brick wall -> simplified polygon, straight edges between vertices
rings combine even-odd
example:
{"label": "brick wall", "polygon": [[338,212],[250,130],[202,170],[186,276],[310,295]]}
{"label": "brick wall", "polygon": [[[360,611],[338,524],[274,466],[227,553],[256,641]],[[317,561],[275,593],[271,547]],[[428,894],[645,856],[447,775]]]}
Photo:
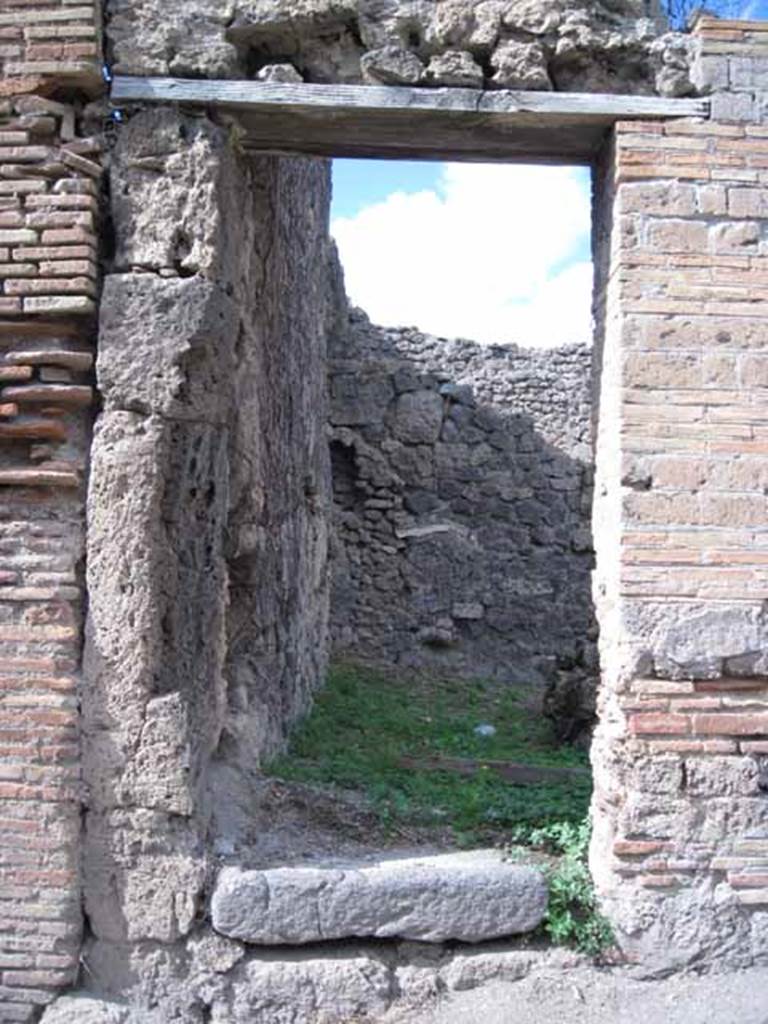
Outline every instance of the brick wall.
{"label": "brick wall", "polygon": [[0,1021],[26,1021],[77,975],[81,929],[79,854],[81,821],[78,722],[84,534],[84,481],[90,433],[95,302],[97,290],[97,213],[101,168],[98,142],[77,136],[80,104],[100,83],[96,13],[93,5],[0,0]]}
{"label": "brick wall", "polygon": [[678,964],[717,957],[742,962],[764,955],[768,926],[768,778],[768,625],[764,605],[768,584],[768,239],[765,222],[768,175],[768,127],[755,121],[760,108],[761,57],[768,57],[768,24],[720,23],[705,19],[700,25],[701,58],[713,84],[731,90],[712,99],[717,121],[619,124],[605,162],[602,219],[613,223],[609,253],[604,250],[601,273],[606,312],[595,528],[598,550],[596,588],[603,638],[602,719],[594,752],[597,781],[594,872],[629,947],[647,958],[663,942],[665,956]]}
{"label": "brick wall", "polygon": [[0,0],[0,96],[34,92],[48,94],[65,88],[96,95],[101,86],[100,4],[68,0]]}
{"label": "brick wall", "polygon": [[5,487],[0,495],[0,575],[4,585],[0,594],[0,1021],[27,1021],[35,1005],[50,1001],[54,989],[71,981],[76,973],[80,932],[80,900],[78,878],[78,850],[80,825],[77,708],[80,626],[77,563],[82,551],[82,519],[77,499],[47,489],[34,495]]}

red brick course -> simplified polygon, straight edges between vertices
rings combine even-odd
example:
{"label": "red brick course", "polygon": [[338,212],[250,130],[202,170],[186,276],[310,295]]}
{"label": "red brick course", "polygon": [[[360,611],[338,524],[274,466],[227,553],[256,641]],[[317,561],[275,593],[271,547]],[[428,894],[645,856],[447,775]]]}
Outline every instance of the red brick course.
{"label": "red brick course", "polygon": [[0,0],[0,1022],[29,1020],[78,974],[81,928],[79,860],[81,797],[77,702],[81,641],[84,470],[88,445],[97,267],[99,145],[77,138],[76,106],[61,102],[62,95],[83,100],[102,91],[98,5],[57,0]]}
{"label": "red brick course", "polygon": [[[612,190],[610,256],[605,261],[608,331],[602,371],[619,397],[602,424],[603,486],[615,504],[596,502],[595,534],[599,545],[598,573],[609,623],[638,618],[657,627],[660,638],[681,607],[691,615],[727,616],[762,605],[768,592],[768,546],[763,535],[768,517],[768,318],[768,257],[763,228],[768,211],[768,125],[738,120],[737,115],[719,120],[619,124],[604,173]],[[605,765],[598,771],[596,807],[609,818],[613,880],[605,875],[601,888],[620,901],[623,885],[635,885],[663,900],[703,872],[714,873],[714,883],[731,886],[745,913],[768,905],[768,841],[750,834],[750,821],[760,821],[765,797],[758,785],[759,759],[768,754],[768,678],[749,668],[749,658],[766,652],[757,640],[741,662],[703,656],[698,665],[691,641],[684,657],[654,638],[655,675],[629,681],[620,659],[604,658],[604,699],[625,728],[622,738],[614,728],[605,744]],[[768,53],[768,23],[721,22],[704,17],[698,27],[705,55],[747,64],[759,76]],[[646,816],[621,813],[609,784],[602,793],[600,771],[609,779],[619,762],[626,785],[621,797],[631,809],[636,800]],[[761,82],[745,90],[744,103],[760,121]],[[641,778],[664,787],[649,794]],[[718,816],[729,807],[727,829]]]}
{"label": "red brick course", "polygon": [[[84,459],[71,442],[82,437],[85,423],[77,408],[91,405],[93,394],[89,381],[92,359],[90,348],[96,297],[97,199],[94,171],[101,172],[97,163],[77,152],[81,148],[93,155],[98,143],[75,138],[74,109],[38,96],[24,96],[7,102],[4,115],[0,107],[0,193],[0,238],[4,247],[0,264],[0,401],[6,411],[0,425],[0,441],[8,439],[7,457],[0,461],[0,486],[77,488],[81,484]],[[2,315],[25,318],[25,335],[18,339],[15,320],[2,321]],[[26,442],[39,442],[33,464],[29,462]],[[68,317],[64,343],[58,337],[61,316]],[[35,596],[19,591],[6,597],[21,600]],[[40,324],[39,340],[28,332]],[[23,161],[23,176],[16,168]],[[22,143],[3,147],[2,142]]]}
{"label": "red brick course", "polygon": [[1,94],[51,92],[63,86],[97,95],[101,88],[101,53],[99,4],[89,2],[71,3],[66,0],[35,0],[22,4],[15,0],[0,0],[0,80],[5,88]]}
{"label": "red brick course", "polygon": [[[0,1019],[24,1019],[18,1007],[48,1002],[57,988],[75,978],[80,930],[78,853],[80,820],[79,748],[77,740],[76,673],[61,670],[60,664],[77,665],[80,645],[80,605],[78,588],[70,588],[71,598],[35,598],[34,581],[42,574],[67,568],[74,579],[82,548],[81,499],[37,492],[31,503],[24,493],[0,492],[0,535],[13,539],[14,578],[7,590],[31,590],[31,599],[6,601],[0,585],[0,861]],[[7,960],[25,949],[24,960]],[[33,623],[44,613],[40,626]],[[7,1017],[9,1004],[15,1016]]]}

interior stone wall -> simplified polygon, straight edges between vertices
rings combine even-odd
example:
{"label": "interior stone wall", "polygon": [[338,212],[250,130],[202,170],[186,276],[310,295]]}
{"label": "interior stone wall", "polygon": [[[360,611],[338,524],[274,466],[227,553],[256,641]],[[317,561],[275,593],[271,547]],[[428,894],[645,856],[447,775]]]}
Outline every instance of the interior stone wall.
{"label": "interior stone wall", "polygon": [[378,328],[356,309],[331,337],[330,387],[334,491],[332,634],[336,653],[400,666],[446,672],[454,676],[497,678],[516,685],[533,700],[546,685],[559,693],[556,712],[561,730],[574,736],[591,716],[597,669],[596,629],[591,600],[592,540],[591,352],[587,347],[535,350],[435,338],[415,330]]}

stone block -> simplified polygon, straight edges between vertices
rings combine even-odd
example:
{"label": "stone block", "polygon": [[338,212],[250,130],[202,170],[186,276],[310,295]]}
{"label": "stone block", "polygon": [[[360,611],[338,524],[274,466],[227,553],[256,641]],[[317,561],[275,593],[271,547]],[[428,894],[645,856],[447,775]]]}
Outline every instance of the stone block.
{"label": "stone block", "polygon": [[539,43],[526,43],[515,40],[506,40],[497,47],[491,58],[491,64],[494,70],[493,85],[498,88],[515,89],[550,90],[553,86],[548,71],[545,52]]}
{"label": "stone block", "polygon": [[[99,382],[107,407],[136,409],[181,418],[202,418],[219,422],[227,414],[219,394],[228,374],[234,375],[231,350],[225,341],[235,331],[236,313],[234,303],[220,287],[201,278],[165,279],[146,274],[118,274],[106,278],[101,309],[101,342],[97,368]],[[187,375],[187,366],[194,367],[192,378]]]}
{"label": "stone block", "polygon": [[193,824],[188,818],[135,808],[128,811],[89,815],[86,849],[86,908],[96,937],[107,942],[125,943],[147,940],[170,944],[191,932],[195,924],[206,876],[206,866]]}
{"label": "stone block", "polygon": [[463,51],[448,51],[444,54],[432,57],[426,72],[426,79],[432,84],[445,87],[482,89],[484,81],[483,70],[470,53]]}
{"label": "stone block", "polygon": [[683,672],[687,665],[709,661],[716,662],[721,659],[759,650],[766,645],[766,629],[764,612],[758,607],[693,608],[687,613],[683,606],[676,616],[669,615],[656,626],[652,637],[657,658],[663,658],[670,666],[675,665]]}
{"label": "stone block", "polygon": [[699,385],[701,372],[699,354],[694,352],[680,353],[673,352],[667,353],[630,352],[626,355],[624,363],[624,386],[636,388],[669,388],[676,387],[691,388]]}
{"label": "stone block", "polygon": [[717,92],[711,98],[711,115],[713,120],[723,122],[746,122],[755,120],[756,108],[755,98],[750,92],[739,93]]}
{"label": "stone block", "polygon": [[335,946],[326,951],[315,950],[297,954],[283,951],[249,959],[231,983],[231,1001],[216,1001],[224,1020],[237,1024],[328,1024],[374,1020],[381,1020],[391,1004],[393,984],[392,973],[387,963],[372,952]]}
{"label": "stone block", "polygon": [[547,886],[537,870],[505,863],[496,851],[476,851],[423,858],[399,858],[334,866],[300,866],[257,871],[226,868],[218,876],[211,904],[213,927],[226,936],[259,945],[300,944],[351,937],[404,938],[428,942],[455,940],[473,942],[531,931],[541,922],[547,905]]}
{"label": "stone block", "polygon": [[734,55],[728,58],[729,78],[730,87],[735,92],[752,92],[757,90],[764,91],[768,86],[768,69],[764,60],[754,58],[750,56],[746,57]]}
{"label": "stone block", "polygon": [[641,213],[657,216],[688,217],[697,213],[696,190],[694,185],[672,181],[667,182],[647,182],[628,184],[622,189],[621,200],[622,210],[627,213]]}
{"label": "stone block", "polygon": [[721,797],[725,795],[744,796],[753,796],[758,794],[758,767],[755,759],[746,757],[738,758],[713,757],[705,759],[699,758],[689,758],[686,763],[686,791],[693,797],[706,798]]}
{"label": "stone block", "polygon": [[[756,251],[761,236],[759,223],[753,220],[737,223],[726,223],[718,225],[712,228],[710,241],[713,253],[748,253]],[[701,251],[707,251],[705,245]]]}
{"label": "stone block", "polygon": [[739,361],[739,370],[742,385],[747,388],[764,387],[768,387],[768,355],[755,355],[743,355]]}
{"label": "stone block", "polygon": [[768,191],[756,188],[729,188],[728,193],[728,212],[731,217],[738,218],[765,218],[768,213]]}
{"label": "stone block", "polygon": [[41,1020],[41,1024],[127,1024],[130,1009],[124,1005],[104,1001],[85,993],[75,993],[71,995],[62,996],[46,1009]]}
{"label": "stone block", "polygon": [[677,253],[691,252],[700,253],[707,251],[707,224],[703,221],[694,221],[670,219],[657,222],[653,222],[648,226],[647,243],[648,247],[660,252]]}
{"label": "stone block", "polygon": [[703,214],[713,216],[718,216],[726,213],[726,190],[724,186],[716,185],[705,185],[697,187],[697,199],[698,211]]}
{"label": "stone block", "polygon": [[397,439],[407,444],[434,444],[438,440],[443,419],[444,403],[440,395],[433,391],[419,391],[417,392],[406,392],[399,396],[391,413],[393,433]]}
{"label": "stone block", "polygon": [[736,358],[732,353],[708,352],[703,355],[702,364],[703,383],[707,386],[716,386],[729,388],[738,386],[737,372],[738,364]]}
{"label": "stone block", "polygon": [[691,78],[694,85],[699,91],[704,92],[727,89],[729,82],[729,73],[727,56],[719,56],[701,55],[693,63],[691,70]]}
{"label": "stone block", "polygon": [[331,410],[331,420],[335,426],[362,426],[378,422],[382,419],[393,397],[393,385],[384,375],[374,374],[336,374],[332,379],[330,392]]}
{"label": "stone block", "polygon": [[363,80],[375,84],[398,85],[417,85],[425,72],[424,66],[417,56],[408,50],[392,46],[370,51],[365,54],[361,61],[361,68]]}

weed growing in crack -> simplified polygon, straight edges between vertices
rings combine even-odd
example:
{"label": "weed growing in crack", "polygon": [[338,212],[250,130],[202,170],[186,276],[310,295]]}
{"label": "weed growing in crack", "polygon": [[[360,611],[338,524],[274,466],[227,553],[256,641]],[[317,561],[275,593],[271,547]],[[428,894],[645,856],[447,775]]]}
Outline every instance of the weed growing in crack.
{"label": "weed growing in crack", "polygon": [[525,855],[527,849],[534,848],[556,856],[556,860],[544,869],[549,888],[549,901],[543,931],[555,944],[571,946],[590,956],[598,956],[613,945],[614,939],[610,924],[599,911],[588,864],[588,851],[591,833],[591,820],[587,817],[581,823],[559,822],[539,828],[518,827],[513,833],[511,845],[507,849],[507,854],[515,859]]}

